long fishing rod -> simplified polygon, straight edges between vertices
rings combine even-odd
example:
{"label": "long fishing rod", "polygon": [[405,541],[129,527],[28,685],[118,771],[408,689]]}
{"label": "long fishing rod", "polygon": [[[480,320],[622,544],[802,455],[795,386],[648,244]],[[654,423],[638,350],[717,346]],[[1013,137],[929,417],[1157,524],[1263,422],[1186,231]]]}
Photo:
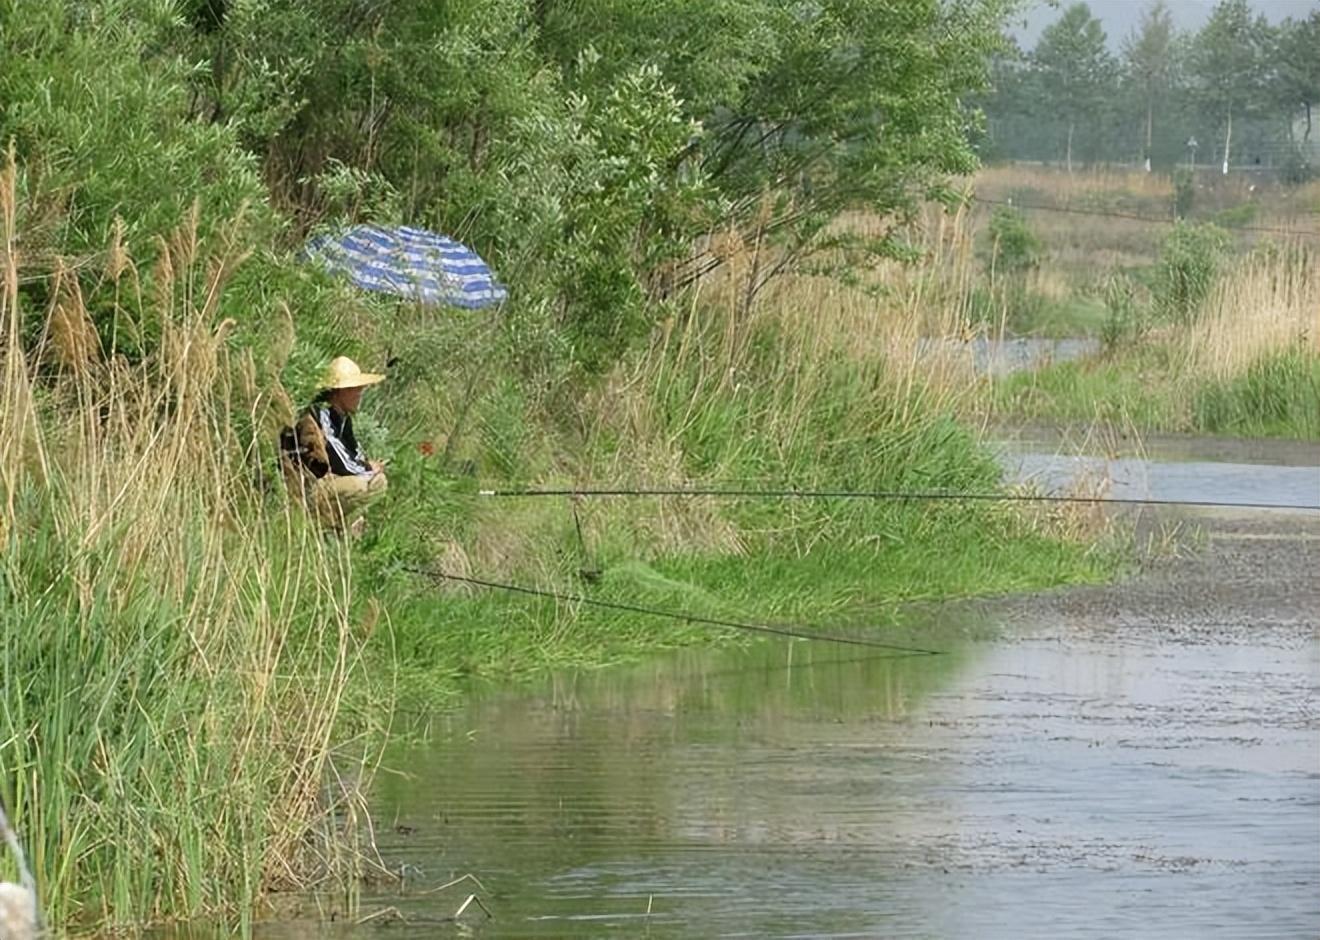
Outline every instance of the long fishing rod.
{"label": "long fishing rod", "polygon": [[427,568],[407,566],[403,570],[435,579],[465,583],[490,589],[638,614],[652,616],[689,623],[716,626],[763,634],[890,650],[908,655],[919,656],[944,655],[945,651],[894,644],[858,637],[824,633],[793,626],[758,624],[703,616],[683,611],[675,611],[640,605],[600,600],[566,593],[486,580]]}
{"label": "long fishing rod", "polygon": [[574,487],[570,488],[490,488],[477,490],[476,496],[491,498],[527,498],[550,497],[591,498],[638,497],[694,497],[788,499],[867,499],[881,501],[955,501],[1027,502],[1122,505],[1260,510],[1320,510],[1320,505],[1265,502],[1231,502],[1208,500],[1183,500],[1150,498],[1007,493],[956,493],[935,491],[821,490],[741,488],[662,487],[612,488]]}

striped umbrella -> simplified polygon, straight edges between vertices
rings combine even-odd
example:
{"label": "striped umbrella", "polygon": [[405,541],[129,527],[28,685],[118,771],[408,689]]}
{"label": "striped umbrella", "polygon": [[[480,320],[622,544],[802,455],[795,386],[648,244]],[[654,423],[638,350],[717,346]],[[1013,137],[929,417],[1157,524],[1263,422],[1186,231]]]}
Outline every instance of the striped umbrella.
{"label": "striped umbrella", "polygon": [[488,265],[471,249],[438,233],[405,226],[387,228],[370,225],[357,225],[338,235],[323,235],[311,240],[305,248],[307,256],[318,260],[334,273],[345,275],[363,289],[393,294],[428,305],[447,305],[468,308],[480,308],[499,304],[507,298],[507,290],[496,282]]}

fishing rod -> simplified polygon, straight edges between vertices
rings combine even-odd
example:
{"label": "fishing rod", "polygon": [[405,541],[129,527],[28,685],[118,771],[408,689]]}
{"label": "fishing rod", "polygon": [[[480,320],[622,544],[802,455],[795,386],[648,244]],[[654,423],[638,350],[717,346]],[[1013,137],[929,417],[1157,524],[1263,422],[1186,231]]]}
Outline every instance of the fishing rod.
{"label": "fishing rod", "polygon": [[762,634],[889,650],[912,656],[927,656],[944,655],[946,651],[887,643],[862,637],[825,633],[796,626],[761,624],[703,616],[688,612],[590,598],[561,592],[481,579],[423,567],[405,566],[405,571],[435,579],[464,583],[484,588],[625,612],[639,614],[695,624],[715,626]]}
{"label": "fishing rod", "polygon": [[1153,498],[974,492],[958,493],[935,491],[844,490],[820,490],[706,487],[658,487],[612,488],[574,487],[570,488],[489,488],[477,490],[476,496],[488,498],[531,498],[550,497],[591,498],[644,497],[690,497],[789,499],[866,499],[880,501],[951,501],[1028,502],[1074,504],[1114,504],[1121,505],[1259,510],[1320,510],[1320,505],[1266,502],[1231,502],[1208,500],[1186,500]]}

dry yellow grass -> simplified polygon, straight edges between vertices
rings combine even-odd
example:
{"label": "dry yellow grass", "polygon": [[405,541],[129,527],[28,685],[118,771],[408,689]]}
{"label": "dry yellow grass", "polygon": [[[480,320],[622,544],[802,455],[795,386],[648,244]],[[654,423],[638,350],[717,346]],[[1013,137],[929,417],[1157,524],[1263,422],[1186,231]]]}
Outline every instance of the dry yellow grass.
{"label": "dry yellow grass", "polygon": [[1090,168],[1069,173],[1065,169],[1017,164],[986,166],[975,176],[975,187],[978,193],[990,198],[1000,199],[1007,198],[1016,192],[1029,191],[1045,196],[1051,205],[1067,205],[1095,195],[1121,194],[1156,201],[1170,201],[1173,195],[1173,185],[1168,175],[1122,169]]}
{"label": "dry yellow grass", "polygon": [[[267,503],[251,483],[256,452],[236,434],[235,406],[258,428],[275,398],[253,388],[254,364],[231,354],[224,337],[233,324],[216,317],[217,300],[241,255],[225,242],[203,246],[189,223],[164,247],[156,272],[159,349],[135,364],[102,351],[74,281],[59,276],[37,348],[25,348],[22,319],[42,316],[20,303],[13,157],[0,182],[0,499],[0,535],[10,611],[0,610],[0,627],[11,656],[36,656],[28,645],[53,611],[62,629],[45,640],[31,684],[0,718],[0,765],[28,767],[29,780],[19,787],[26,833],[53,917],[94,923],[226,911],[254,902],[271,886],[305,885],[338,864],[342,836],[318,842],[313,832],[330,810],[323,797],[346,690],[361,670],[361,631],[350,614],[352,585],[346,556],[286,505]],[[96,702],[69,725],[59,716],[85,695]],[[161,624],[148,649],[135,634],[144,622]],[[96,756],[73,769],[64,763],[86,746]],[[116,273],[135,279],[134,266],[121,257]],[[358,806],[352,800],[332,808],[348,819]],[[76,858],[54,854],[76,841]]]}
{"label": "dry yellow grass", "polygon": [[1224,380],[1240,374],[1265,356],[1295,346],[1320,357],[1320,280],[1314,247],[1294,241],[1247,258],[1219,282],[1203,306],[1202,315],[1186,334],[1186,367],[1189,374]]}
{"label": "dry yellow grass", "polygon": [[[967,185],[981,199],[1012,202],[1023,210],[1031,229],[1045,243],[1049,261],[1080,286],[1091,272],[1150,265],[1170,227],[1159,220],[1172,220],[1174,192],[1170,174],[1094,167],[1069,174],[1064,169],[1040,166],[1002,165],[983,168]],[[1245,211],[1234,234],[1235,243],[1244,250],[1258,245],[1273,235],[1257,229],[1320,230],[1320,183],[1298,189],[1240,175],[1198,174],[1194,181],[1193,215],[1212,220],[1222,211],[1232,215]],[[980,231],[989,215],[988,207],[982,207],[973,221],[973,230]]]}

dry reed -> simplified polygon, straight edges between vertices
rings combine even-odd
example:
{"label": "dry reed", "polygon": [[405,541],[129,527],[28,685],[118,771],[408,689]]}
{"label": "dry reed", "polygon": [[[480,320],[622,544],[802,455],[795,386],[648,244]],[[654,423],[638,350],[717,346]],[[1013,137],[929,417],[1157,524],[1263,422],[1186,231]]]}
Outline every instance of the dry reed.
{"label": "dry reed", "polygon": [[[247,909],[273,886],[304,886],[337,865],[347,830],[328,828],[323,792],[349,687],[360,672],[360,636],[351,613],[352,577],[343,550],[325,541],[284,502],[267,500],[252,486],[256,444],[239,437],[237,414],[258,428],[277,398],[255,391],[253,364],[225,341],[233,323],[217,319],[218,300],[242,254],[227,240],[202,245],[192,217],[162,246],[153,273],[149,313],[158,325],[158,345],[137,363],[100,346],[76,279],[59,269],[39,348],[24,348],[15,215],[15,165],[11,156],[0,180],[0,453],[0,534],[11,607],[0,614],[11,663],[29,660],[37,671],[4,691],[27,699],[0,718],[0,768],[27,768],[13,804],[24,821],[54,920],[120,924]],[[116,248],[115,271],[136,281],[136,267]],[[119,309],[116,319],[140,319],[147,311]],[[43,373],[43,348],[58,366],[53,375]],[[85,712],[66,715],[66,704],[80,702]]]}
{"label": "dry reed", "polygon": [[1292,347],[1320,357],[1320,277],[1317,273],[1314,248],[1300,242],[1285,243],[1244,259],[1231,274],[1220,280],[1205,303],[1201,316],[1187,334],[1185,370],[1191,375],[1223,380],[1238,376],[1264,357]]}

